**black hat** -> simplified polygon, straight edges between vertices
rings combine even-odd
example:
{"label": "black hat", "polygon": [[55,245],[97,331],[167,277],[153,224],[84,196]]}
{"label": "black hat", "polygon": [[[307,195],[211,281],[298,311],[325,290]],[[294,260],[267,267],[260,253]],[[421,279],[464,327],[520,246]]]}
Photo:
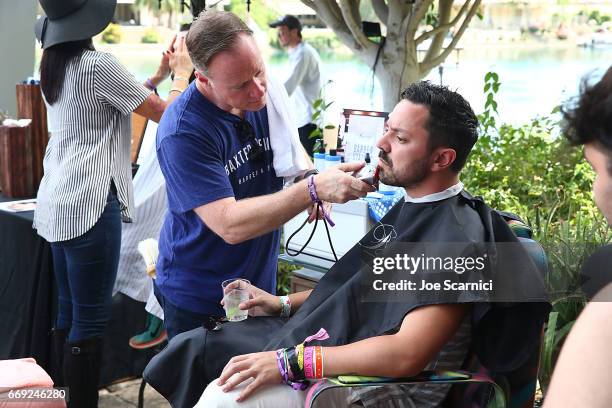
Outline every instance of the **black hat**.
{"label": "black hat", "polygon": [[296,29],[301,32],[302,28],[302,26],[298,18],[292,15],[285,15],[280,19],[274,22],[269,24],[269,27],[274,28],[281,26],[285,26],[289,28],[287,29],[293,30],[291,29]]}
{"label": "black hat", "polygon": [[35,32],[37,39],[42,43],[42,48],[46,49],[54,45],[61,43],[88,39],[104,30],[113,17],[116,6],[117,0],[39,0],[42,7],[46,14],[39,18],[35,26]]}

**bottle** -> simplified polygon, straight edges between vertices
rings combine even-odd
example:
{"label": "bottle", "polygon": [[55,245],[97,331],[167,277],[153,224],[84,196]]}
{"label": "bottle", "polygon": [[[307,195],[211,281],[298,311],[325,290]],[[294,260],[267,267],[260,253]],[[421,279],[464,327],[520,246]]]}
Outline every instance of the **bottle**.
{"label": "bottle", "polygon": [[326,153],[317,152],[313,154],[314,160],[314,168],[320,172],[324,171],[326,167],[326,162],[325,157],[326,159]]}
{"label": "bottle", "polygon": [[329,154],[325,154],[325,167],[326,169],[339,164],[341,163],[341,157],[336,155],[336,150],[334,149],[330,149]]}

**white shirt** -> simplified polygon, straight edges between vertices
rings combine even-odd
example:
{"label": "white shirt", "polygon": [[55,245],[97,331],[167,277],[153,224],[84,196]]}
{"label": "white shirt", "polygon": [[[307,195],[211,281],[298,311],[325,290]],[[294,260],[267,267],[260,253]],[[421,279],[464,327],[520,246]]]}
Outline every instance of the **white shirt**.
{"label": "white shirt", "polygon": [[95,51],[85,51],[80,58],[68,66],[61,95],[53,105],[46,104],[50,135],[43,162],[44,174],[37,194],[37,206],[34,217],[34,227],[41,236],[50,242],[64,241],[81,236],[94,226],[104,210],[112,180],[116,187],[123,221],[131,221],[134,206],[130,159],[130,146],[131,142],[130,113],[143,102],[151,92],[138,82],[112,55]]}
{"label": "white shirt", "polygon": [[436,193],[435,193],[416,198],[411,197],[406,191],[405,196],[405,201],[413,203],[426,203],[440,201],[454,196],[460,193],[464,188],[462,181],[444,190]]}
{"label": "white shirt", "polygon": [[313,47],[301,41],[295,48],[289,50],[289,60],[291,67],[291,73],[284,83],[287,92],[293,102],[297,128],[301,127],[311,122],[311,117],[313,112],[312,107],[313,102],[318,98],[321,87],[320,60],[318,53]]}

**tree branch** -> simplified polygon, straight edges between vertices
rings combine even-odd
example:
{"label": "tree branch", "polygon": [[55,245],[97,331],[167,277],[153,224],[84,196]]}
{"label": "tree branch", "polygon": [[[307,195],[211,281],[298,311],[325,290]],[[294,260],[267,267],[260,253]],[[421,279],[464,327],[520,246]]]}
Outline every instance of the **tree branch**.
{"label": "tree branch", "polygon": [[451,42],[437,57],[425,58],[419,65],[422,72],[427,72],[444,61],[449,54],[454,50],[456,46],[476,12],[481,3],[482,0],[475,0],[469,11],[466,16],[461,25],[460,29],[455,33]]}
{"label": "tree branch", "polygon": [[[427,59],[439,54],[444,44],[445,37],[449,30],[445,30],[438,33],[434,36],[432,40],[425,56],[423,59]],[[452,5],[454,0],[438,0],[438,24],[445,25],[449,22],[452,9]],[[468,0],[463,4],[469,3],[469,0]]]}
{"label": "tree branch", "polygon": [[352,0],[340,0],[340,9],[344,20],[356,42],[363,48],[367,48],[369,40],[363,33],[361,29],[361,20],[358,21],[355,16],[359,14],[355,7],[359,3]]}
{"label": "tree branch", "polygon": [[382,23],[382,24],[387,25],[387,21],[389,16],[389,8],[386,3],[385,0],[372,0],[371,2],[375,13],[378,18]]}
{"label": "tree branch", "polygon": [[371,41],[365,49],[359,42],[357,42],[342,16],[342,13],[336,1],[337,0],[318,0],[314,1],[310,0],[300,0],[305,4],[313,9],[325,23],[329,28],[333,30],[340,40],[340,41],[353,50],[358,54],[365,52],[368,56],[362,56],[365,60],[369,61],[369,54],[372,54],[372,50],[375,49],[375,44]]}
{"label": "tree branch", "polygon": [[460,19],[463,15],[467,9],[471,1],[466,0],[456,16],[453,19],[453,20],[446,24],[442,24],[435,28],[429,31],[425,32],[416,38],[415,42],[417,45],[431,37],[443,31],[447,31],[458,23]]}
{"label": "tree branch", "polygon": [[421,21],[423,19],[434,0],[422,0],[417,2],[414,6],[413,12],[410,19],[408,26],[408,33],[414,33],[416,32]]}

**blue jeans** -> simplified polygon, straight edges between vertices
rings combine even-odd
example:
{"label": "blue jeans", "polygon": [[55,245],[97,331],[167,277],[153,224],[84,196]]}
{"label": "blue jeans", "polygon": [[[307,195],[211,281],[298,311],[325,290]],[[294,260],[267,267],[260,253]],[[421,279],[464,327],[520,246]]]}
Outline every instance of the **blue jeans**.
{"label": "blue jeans", "polygon": [[178,334],[200,327],[203,323],[207,321],[210,315],[201,314],[177,307],[161,294],[161,291],[154,284],[154,293],[164,312],[164,326],[167,330],[168,340],[170,340]]}
{"label": "blue jeans", "polygon": [[119,203],[115,192],[111,191],[108,196],[106,206],[100,218],[91,229],[79,237],[65,241],[51,243],[54,269],[59,295],[58,315],[56,325],[57,330],[69,328],[68,342],[73,342],[103,335],[107,323],[110,318],[112,291],[117,273],[121,241],[121,220]]}

